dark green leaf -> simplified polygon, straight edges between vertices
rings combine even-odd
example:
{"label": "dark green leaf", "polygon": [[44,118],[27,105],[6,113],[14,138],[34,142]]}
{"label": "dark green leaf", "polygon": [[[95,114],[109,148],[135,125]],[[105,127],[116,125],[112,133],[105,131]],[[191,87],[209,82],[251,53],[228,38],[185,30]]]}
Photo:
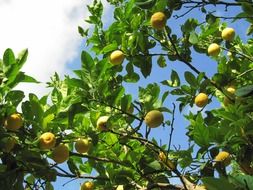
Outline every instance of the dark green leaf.
{"label": "dark green leaf", "polygon": [[196,87],[198,86],[198,84],[195,77],[191,72],[187,71],[184,73],[184,76],[186,80],[191,86]]}
{"label": "dark green leaf", "polygon": [[253,91],[253,85],[250,85],[242,87],[238,89],[237,89],[235,93],[236,95],[237,96],[242,97],[246,97],[252,95]]}
{"label": "dark green leaf", "polygon": [[164,56],[160,55],[157,61],[158,65],[162,68],[166,67],[167,66],[166,62],[166,58],[165,60]]}
{"label": "dark green leaf", "polygon": [[3,58],[3,62],[5,66],[6,67],[10,67],[8,66],[12,65],[16,63],[15,56],[12,50],[11,49],[7,49],[4,53]]}
{"label": "dark green leaf", "polygon": [[224,190],[236,190],[236,188],[233,184],[229,183],[229,181],[225,178],[218,178],[220,179],[216,178],[206,177],[207,178],[203,178],[202,180],[204,184],[208,189],[209,190],[220,190],[222,186],[222,189]]}
{"label": "dark green leaf", "polygon": [[91,73],[92,71],[94,66],[94,62],[93,59],[89,53],[85,51],[84,50],[81,54],[82,68],[86,71],[84,72]]}

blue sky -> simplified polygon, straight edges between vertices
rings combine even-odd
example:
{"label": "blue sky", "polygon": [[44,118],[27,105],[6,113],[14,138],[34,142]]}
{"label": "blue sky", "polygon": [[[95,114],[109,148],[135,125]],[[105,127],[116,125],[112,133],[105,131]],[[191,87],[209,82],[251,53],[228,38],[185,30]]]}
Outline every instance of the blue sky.
{"label": "blue sky", "polygon": [[[0,52],[3,53],[4,49],[11,47],[16,53],[25,48],[29,48],[29,54],[28,61],[23,70],[28,74],[43,82],[48,81],[50,76],[56,71],[62,76],[65,74],[72,74],[71,70],[79,68],[80,64],[79,54],[84,47],[83,40],[79,35],[77,31],[77,26],[80,25],[85,28],[90,27],[82,21],[89,15],[84,5],[91,1],[71,0],[36,0],[0,0],[0,21],[1,25],[0,46]],[[127,93],[131,93],[135,97],[137,97],[138,86],[145,86],[149,83],[154,82],[158,82],[170,78],[170,73],[172,69],[176,70],[182,75],[188,68],[183,63],[177,62],[168,62],[166,69],[159,68],[156,64],[153,68],[151,76],[146,79],[142,79],[136,84],[127,84],[126,89]],[[177,111],[175,123],[175,129],[172,144],[177,146],[181,145],[182,148],[187,147],[187,139],[185,135],[187,122]],[[200,71],[206,71],[209,77],[216,71],[217,63],[203,54],[195,54],[193,58],[193,65],[197,67]],[[67,190],[72,189],[79,189],[79,185],[84,180],[75,180],[63,186],[69,179],[58,178],[57,183],[54,184],[55,189]],[[27,92],[44,93],[48,92],[44,83],[41,85],[23,85],[17,87]],[[162,140],[163,143],[167,143],[169,134],[169,128],[158,128],[152,130],[151,135]],[[242,22],[239,24],[230,24],[243,39],[245,39],[246,24]],[[173,30],[174,34],[180,32],[180,24],[185,18],[176,20],[172,19],[167,22]],[[173,97],[169,96],[165,106],[172,108]],[[108,19],[111,15],[108,7],[106,7],[105,16],[108,25]],[[207,109],[215,107],[219,107],[219,103],[216,102],[211,105],[207,105]],[[191,17],[200,17],[200,13],[194,12],[188,15]],[[196,111],[196,108],[187,108],[183,111],[188,112],[189,110]],[[162,91],[169,90],[165,87],[162,87]],[[235,10],[232,10],[232,17],[235,14]],[[165,114],[167,118],[172,116]],[[223,12],[218,10],[217,14]]]}

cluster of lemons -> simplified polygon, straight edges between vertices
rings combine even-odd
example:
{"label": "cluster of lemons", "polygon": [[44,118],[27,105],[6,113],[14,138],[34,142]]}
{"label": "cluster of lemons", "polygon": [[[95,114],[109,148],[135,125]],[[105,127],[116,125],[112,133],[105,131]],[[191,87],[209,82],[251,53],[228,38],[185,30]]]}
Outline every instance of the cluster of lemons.
{"label": "cluster of lemons", "polygon": [[[56,146],[56,140],[57,140],[54,134],[50,132],[45,132],[39,137],[39,141],[38,145],[41,150],[52,150],[52,159],[58,164],[65,162],[69,157],[69,149],[67,145],[63,143],[61,143]],[[20,113],[14,113],[9,116],[5,119],[4,126],[7,130],[12,131],[18,131],[23,125],[23,119]],[[87,138],[80,138],[75,141],[75,149],[78,153],[82,154],[88,152],[91,146],[91,141]],[[7,137],[4,141],[4,145],[2,148],[3,151],[8,153],[12,151],[15,146],[17,142],[17,140],[13,137]],[[89,181],[87,181],[81,185],[81,190],[92,190],[94,186],[93,182]]]}
{"label": "cluster of lemons", "polygon": [[[208,96],[206,93],[200,92],[202,93],[200,93],[195,97],[194,102],[196,106],[200,107],[204,107],[208,102],[209,101]],[[236,91],[234,87],[232,86],[230,86],[226,88],[227,94],[231,97],[235,95],[235,91]],[[223,102],[224,106],[229,106],[227,105],[231,103],[231,100],[226,96],[225,95]]]}
{"label": "cluster of lemons", "polygon": [[[41,150],[52,150],[52,158],[55,162],[59,164],[65,162],[69,157],[69,149],[67,145],[63,143],[61,143],[56,146],[56,138],[54,134],[50,132],[44,132],[39,138],[39,146]],[[162,113],[158,110],[151,110],[144,116],[144,121],[148,127],[153,128],[159,127],[164,121],[164,117]],[[11,115],[6,119],[4,124],[5,128],[12,131],[16,131],[23,126],[23,120],[21,115],[17,113]],[[163,30],[166,24],[166,15],[162,12],[155,12],[151,17],[151,26],[155,29],[159,30]],[[91,143],[89,139],[80,138],[76,140],[75,144],[75,148],[78,153],[87,153],[91,147]],[[112,65],[119,65],[123,62],[125,57],[124,53],[120,50],[114,50],[110,55],[109,59]],[[199,107],[204,107],[208,102],[208,98],[207,94],[203,93],[199,93],[195,98],[194,103]],[[215,161],[224,163],[226,166],[230,164],[230,155],[228,152],[222,151],[215,157]],[[100,116],[97,121],[97,128],[101,131],[108,131],[107,122],[110,116]],[[235,32],[233,28],[226,28],[222,31],[221,38],[227,41],[232,41],[235,35]],[[217,43],[212,43],[208,48],[208,54],[211,56],[217,56],[220,52],[220,47]],[[161,151],[159,154],[159,159],[164,163],[173,171],[176,167],[172,161],[166,158],[165,154]],[[16,143],[15,138],[8,138],[4,150],[6,152],[10,152],[14,147]],[[92,190],[94,187],[94,183],[91,181],[85,181],[81,186],[81,190]],[[230,94],[234,94],[235,90],[232,86],[226,89]],[[224,104],[229,104],[229,99],[225,97]]]}
{"label": "cluster of lemons", "polygon": [[[165,14],[162,12],[156,12],[151,16],[151,20],[150,21],[151,25],[154,29],[161,30],[165,27],[167,19]],[[119,65],[123,63],[125,57],[124,53],[120,50],[114,50],[110,55],[109,59],[111,64],[115,65]]]}
{"label": "cluster of lemons", "polygon": [[[221,38],[226,41],[230,42],[233,41],[233,40],[235,36],[235,30],[232,28],[228,27],[224,29],[223,29],[221,33]],[[218,56],[220,52],[221,49],[219,44],[215,43],[211,43],[213,44],[210,44],[207,50],[208,54],[208,55],[213,56]]]}
{"label": "cluster of lemons", "polygon": [[[153,128],[159,127],[163,122],[164,121],[164,117],[162,113],[158,110],[151,110],[146,115],[145,114],[144,121],[148,127]],[[98,118],[97,122],[97,126],[98,130],[103,131],[108,131],[109,129],[107,123],[109,116],[102,116]]]}
{"label": "cluster of lemons", "polygon": [[[23,121],[22,117],[19,113],[15,113],[10,115],[5,119],[4,124],[4,126],[7,130],[12,131],[18,131],[23,125]],[[10,136],[3,139],[4,144],[2,148],[2,152],[3,151],[8,153],[11,152],[17,143],[17,141],[15,137],[14,136]]]}
{"label": "cluster of lemons", "polygon": [[[39,146],[41,150],[48,150],[52,149],[52,158],[55,162],[59,164],[65,162],[69,157],[69,149],[67,145],[63,143],[61,143],[56,146],[56,138],[54,134],[50,132],[44,132],[39,138]],[[80,138],[76,140],[75,144],[75,148],[78,153],[86,153],[89,151],[91,144],[91,143],[89,140],[89,139],[84,138]]]}

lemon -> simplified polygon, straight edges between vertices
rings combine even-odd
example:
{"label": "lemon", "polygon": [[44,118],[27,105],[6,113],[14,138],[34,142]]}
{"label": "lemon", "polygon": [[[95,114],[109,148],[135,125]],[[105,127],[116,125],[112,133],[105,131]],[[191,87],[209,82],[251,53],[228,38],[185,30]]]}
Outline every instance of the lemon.
{"label": "lemon", "polygon": [[11,114],[11,115],[7,117],[4,123],[5,128],[12,131],[16,131],[20,128],[21,128],[23,124],[23,120],[20,114],[16,113],[15,114]]}
{"label": "lemon", "polygon": [[75,144],[75,148],[78,153],[85,153],[89,151],[91,144],[89,140],[87,139],[78,139]]}
{"label": "lemon", "polygon": [[123,63],[125,57],[122,51],[118,50],[113,51],[110,55],[110,62],[114,65],[118,65],[122,64],[122,61]]}
{"label": "lemon", "polygon": [[165,14],[162,12],[158,12],[154,13],[151,17],[151,21],[150,19],[151,25],[154,29],[161,30],[165,27],[166,23],[166,19],[167,21]]}
{"label": "lemon", "polygon": [[220,162],[224,163],[225,166],[228,166],[230,164],[231,160],[230,154],[229,153],[225,151],[221,151],[221,153],[220,151],[216,157],[215,156],[215,160],[216,162]]}
{"label": "lemon", "polygon": [[222,39],[223,39],[227,41],[232,41],[234,39],[235,35],[235,30],[232,28],[228,28],[230,27],[226,28],[222,30],[222,35],[221,33]]}
{"label": "lemon", "polygon": [[163,115],[160,111],[156,110],[151,110],[153,111],[149,111],[146,115],[144,119],[144,120],[148,127],[153,128],[155,128],[161,125],[162,124],[164,119]]}
{"label": "lemon", "polygon": [[218,56],[220,52],[220,47],[217,43],[214,43],[210,44],[207,51],[208,53],[208,55],[213,56]]}
{"label": "lemon", "polygon": [[97,123],[97,128],[101,131],[107,131],[108,129],[106,125],[107,123],[108,118],[109,120],[109,116],[102,116],[98,118]]}
{"label": "lemon", "polygon": [[64,144],[60,143],[62,144],[60,144],[56,147],[53,150],[52,154],[52,158],[55,162],[59,164],[65,162],[67,159],[68,161],[69,155],[69,151],[68,147]]}
{"label": "lemon", "polygon": [[94,188],[94,183],[90,181],[88,181],[86,182],[81,185],[81,189],[79,190],[93,190]]}
{"label": "lemon", "polygon": [[56,142],[56,139],[54,134],[50,132],[46,132],[42,134],[39,139],[39,145],[41,149],[50,149],[54,147]]}
{"label": "lemon", "polygon": [[196,105],[196,106],[200,107],[204,107],[208,102],[208,96],[204,93],[200,93],[195,97],[194,101]]}

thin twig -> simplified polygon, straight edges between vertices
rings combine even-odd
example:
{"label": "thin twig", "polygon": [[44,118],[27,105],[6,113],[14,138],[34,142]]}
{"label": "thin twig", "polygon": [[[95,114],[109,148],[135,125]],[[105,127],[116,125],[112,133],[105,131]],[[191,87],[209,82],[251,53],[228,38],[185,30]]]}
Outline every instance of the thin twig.
{"label": "thin twig", "polygon": [[170,127],[171,125],[171,129],[169,137],[169,141],[168,146],[167,153],[169,153],[171,147],[172,137],[174,129],[175,114],[175,112],[176,106],[174,102],[173,104],[172,119],[171,123]]}

